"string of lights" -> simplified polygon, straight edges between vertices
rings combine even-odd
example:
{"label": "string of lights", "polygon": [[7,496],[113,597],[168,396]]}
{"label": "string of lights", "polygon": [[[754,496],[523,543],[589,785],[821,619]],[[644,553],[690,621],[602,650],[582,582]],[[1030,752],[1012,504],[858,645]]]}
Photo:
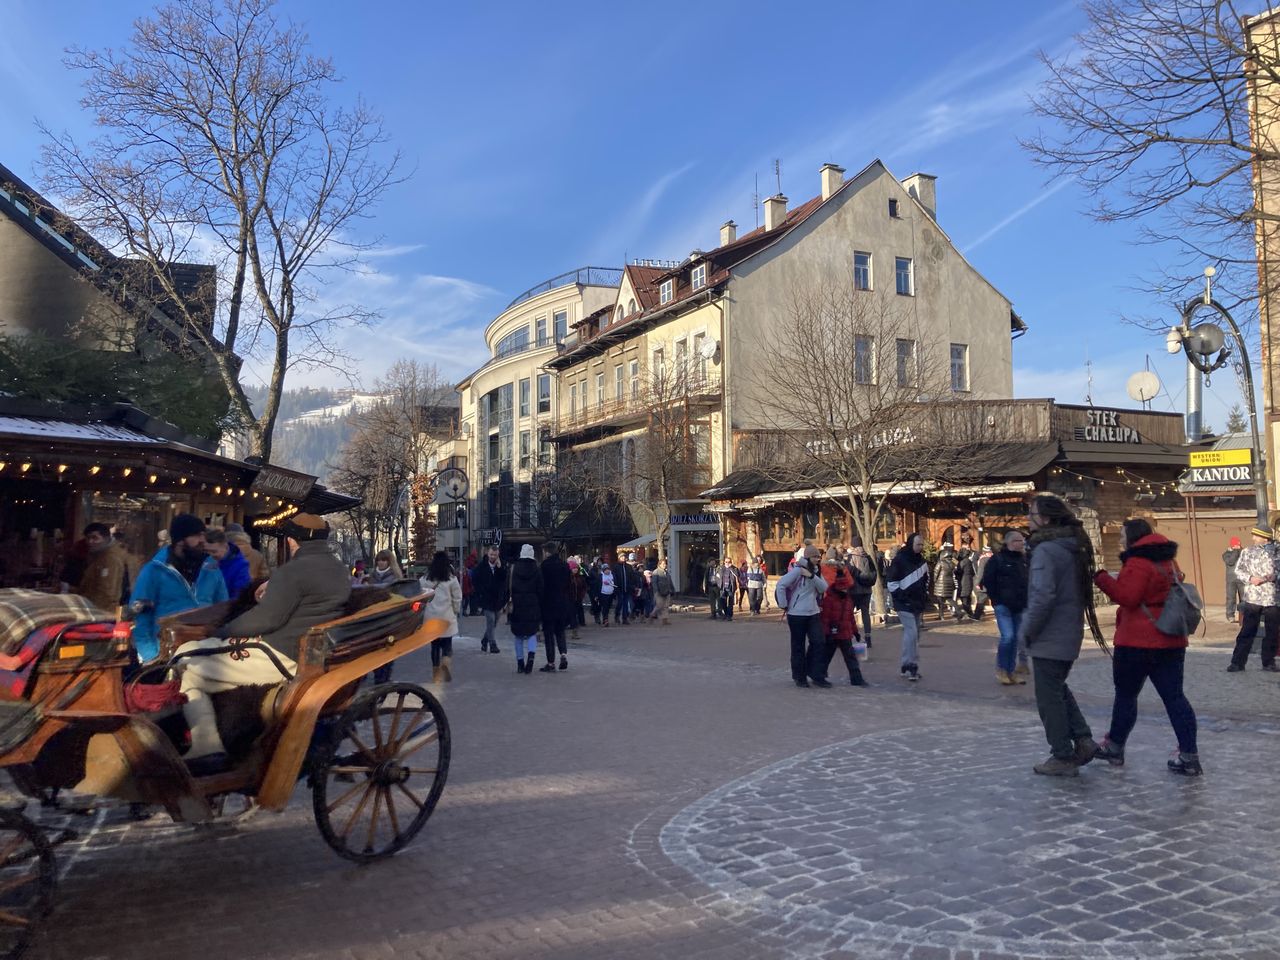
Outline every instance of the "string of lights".
{"label": "string of lights", "polygon": [[1058,466],[1051,469],[1051,475],[1067,474],[1080,479],[1093,481],[1103,488],[1109,484],[1136,490],[1140,493],[1159,495],[1179,492],[1176,481],[1156,481],[1144,478],[1122,467],[1115,468],[1115,476],[1109,479],[1094,475],[1081,473],[1065,467]]}
{"label": "string of lights", "polygon": [[281,508],[286,502],[281,498],[268,496],[241,486],[230,480],[223,483],[196,482],[194,478],[151,466],[117,466],[105,467],[101,464],[76,464],[52,461],[44,462],[33,460],[11,461],[0,460],[0,478],[9,475],[25,479],[43,478],[65,482],[80,480],[97,485],[106,482],[116,474],[122,482],[132,480],[131,485],[142,484],[147,487],[167,487],[175,485],[180,489],[189,487],[191,493],[206,493],[249,501],[260,500],[268,508],[272,503]]}

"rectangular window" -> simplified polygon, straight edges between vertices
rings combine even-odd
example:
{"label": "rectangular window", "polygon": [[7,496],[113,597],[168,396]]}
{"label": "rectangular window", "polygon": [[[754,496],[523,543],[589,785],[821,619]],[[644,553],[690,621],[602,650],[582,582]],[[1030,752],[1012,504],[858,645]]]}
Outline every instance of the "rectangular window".
{"label": "rectangular window", "polygon": [[565,339],[567,335],[567,311],[560,310],[553,313],[553,336],[555,343],[562,343]]}
{"label": "rectangular window", "polygon": [[668,304],[673,298],[673,280],[665,280],[660,286],[660,304]]}
{"label": "rectangular window", "polygon": [[489,436],[488,441],[488,462],[490,472],[496,473],[499,468],[499,434],[495,433]]}
{"label": "rectangular window", "polygon": [[691,286],[694,291],[698,290],[706,285],[707,269],[705,264],[700,264],[693,268],[691,276]]}
{"label": "rectangular window", "polygon": [[538,436],[538,462],[540,467],[548,467],[554,465],[554,445],[551,436],[550,430],[540,428]]}
{"label": "rectangular window", "polygon": [[538,389],[537,412],[541,414],[551,413],[551,376],[548,374],[542,374],[538,376]]}
{"label": "rectangular window", "polygon": [[894,198],[890,198],[888,201],[888,209],[889,217],[896,219],[900,218],[899,205],[898,199]]}
{"label": "rectangular window", "polygon": [[535,338],[536,346],[541,347],[548,345],[547,317],[538,317],[535,321]]}
{"label": "rectangular window", "polygon": [[637,400],[640,395],[640,365],[638,359],[632,359],[629,364],[630,395],[633,400]]}
{"label": "rectangular window", "polygon": [[874,336],[856,335],[854,341],[855,381],[860,384],[871,384],[875,382],[874,343]]}
{"label": "rectangular window", "polygon": [[913,262],[911,258],[897,257],[895,263],[896,290],[899,295],[914,296]]}
{"label": "rectangular window", "polygon": [[915,387],[917,379],[916,341],[908,339],[897,339],[896,344],[896,375],[898,387]]}
{"label": "rectangular window", "polygon": [[652,356],[651,377],[651,381],[655,383],[662,383],[665,375],[665,353],[664,349],[660,348],[654,350]]}
{"label": "rectangular window", "polygon": [[705,333],[699,333],[694,335],[692,348],[693,352],[693,376],[698,383],[706,379],[707,372],[707,361],[703,353],[703,348],[706,341]]}
{"label": "rectangular window", "polygon": [[870,291],[872,287],[872,255],[868,252],[854,252],[854,288],[861,291]]}
{"label": "rectangular window", "polygon": [[622,401],[624,397],[624,384],[625,372],[622,364],[619,364],[614,367],[615,383],[615,401]]}
{"label": "rectangular window", "polygon": [[524,417],[528,416],[530,412],[530,380],[527,378],[519,380],[519,416]]}
{"label": "rectangular window", "polygon": [[684,339],[676,341],[675,348],[675,367],[674,372],[678,386],[683,386],[686,382],[688,375],[688,342]]}
{"label": "rectangular window", "polygon": [[969,388],[968,353],[968,345],[953,343],[950,346],[950,362],[951,384],[952,390],[956,392],[967,392]]}
{"label": "rectangular window", "polygon": [[598,407],[602,407],[604,403],[605,389],[605,375],[602,371],[596,374],[595,382],[596,392],[596,403]]}
{"label": "rectangular window", "polygon": [[570,384],[569,411],[570,419],[575,416],[577,410],[578,384]]}
{"label": "rectangular window", "polygon": [[519,465],[521,469],[529,469],[531,465],[531,453],[532,439],[530,430],[521,430],[519,436]]}

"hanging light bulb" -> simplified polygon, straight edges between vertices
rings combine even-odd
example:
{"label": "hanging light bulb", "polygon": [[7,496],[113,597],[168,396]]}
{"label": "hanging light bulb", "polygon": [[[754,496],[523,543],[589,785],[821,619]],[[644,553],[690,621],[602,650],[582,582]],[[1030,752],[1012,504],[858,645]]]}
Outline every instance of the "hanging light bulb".
{"label": "hanging light bulb", "polygon": [[127,478],[131,475],[132,471],[132,467],[125,467],[122,472],[123,477]]}
{"label": "hanging light bulb", "polygon": [[178,481],[180,485],[186,485],[188,481],[188,478],[184,477],[180,477]]}
{"label": "hanging light bulb", "polygon": [[100,472],[101,468],[100,466],[95,464],[90,467],[89,471],[91,476],[95,476]]}
{"label": "hanging light bulb", "polygon": [[7,465],[7,463],[3,461],[0,461],[0,471],[3,471]]}
{"label": "hanging light bulb", "polygon": [[66,472],[68,468],[68,464],[61,464],[57,466],[57,471],[60,475]]}
{"label": "hanging light bulb", "polygon": [[157,474],[152,473],[148,477],[148,483],[152,484],[156,483],[157,479]]}
{"label": "hanging light bulb", "polygon": [[21,473],[27,473],[30,469],[32,465],[30,462],[26,462],[21,465]]}
{"label": "hanging light bulb", "polygon": [[215,494],[219,494],[219,496],[222,492],[222,488],[220,485],[216,485],[214,489]]}

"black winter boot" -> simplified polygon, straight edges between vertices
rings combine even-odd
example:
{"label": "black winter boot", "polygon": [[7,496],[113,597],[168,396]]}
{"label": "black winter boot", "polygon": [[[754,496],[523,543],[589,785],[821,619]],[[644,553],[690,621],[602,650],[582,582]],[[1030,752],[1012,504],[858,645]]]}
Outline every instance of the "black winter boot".
{"label": "black winter boot", "polygon": [[1202,775],[1203,771],[1197,754],[1179,753],[1177,758],[1168,761],[1168,767],[1171,772],[1190,777],[1197,777]]}
{"label": "black winter boot", "polygon": [[533,653],[528,653],[526,658],[524,670],[525,674],[530,674],[534,672],[535,654]]}

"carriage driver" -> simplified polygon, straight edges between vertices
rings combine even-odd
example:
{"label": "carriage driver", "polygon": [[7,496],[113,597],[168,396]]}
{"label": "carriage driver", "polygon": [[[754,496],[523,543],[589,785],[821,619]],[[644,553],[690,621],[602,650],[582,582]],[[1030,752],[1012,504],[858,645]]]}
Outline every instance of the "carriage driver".
{"label": "carriage driver", "polygon": [[[258,604],[221,628],[224,639],[210,639],[182,644],[177,653],[225,646],[230,638],[258,638],[271,647],[281,665],[293,674],[299,640],[309,628],[341,616],[351,593],[350,578],[344,565],[330,552],[327,542],[331,530],[324,519],[300,512],[287,520],[285,530],[290,557],[259,592]],[[186,659],[181,662],[181,691],[189,697],[183,713],[191,729],[191,748],[184,757],[193,774],[204,775],[224,770],[228,760],[218,732],[211,694],[243,685],[275,684],[285,679],[270,657],[261,650],[251,649]]]}

